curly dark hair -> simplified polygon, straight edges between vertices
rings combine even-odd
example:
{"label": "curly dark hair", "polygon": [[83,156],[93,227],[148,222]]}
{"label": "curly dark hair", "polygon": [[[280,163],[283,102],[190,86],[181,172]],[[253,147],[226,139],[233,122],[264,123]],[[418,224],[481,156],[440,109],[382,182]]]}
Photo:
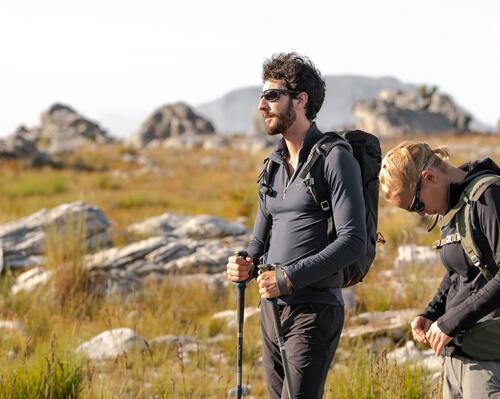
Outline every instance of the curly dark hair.
{"label": "curly dark hair", "polygon": [[264,62],[262,75],[263,81],[270,80],[279,80],[284,82],[288,90],[297,90],[308,93],[308,101],[306,107],[306,116],[310,121],[314,120],[322,105],[325,97],[326,86],[324,81],[321,76],[320,72],[309,59],[294,52],[289,53],[281,53],[275,54]]}

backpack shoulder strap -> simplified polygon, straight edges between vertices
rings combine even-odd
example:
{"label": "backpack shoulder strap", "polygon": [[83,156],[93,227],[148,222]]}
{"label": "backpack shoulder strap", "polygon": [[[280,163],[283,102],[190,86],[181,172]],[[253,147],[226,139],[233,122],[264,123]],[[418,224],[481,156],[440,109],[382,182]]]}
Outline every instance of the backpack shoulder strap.
{"label": "backpack shoulder strap", "polygon": [[276,172],[278,164],[269,157],[264,160],[264,166],[258,178],[257,182],[259,186],[259,196],[262,200],[263,204],[263,208],[267,218],[271,215],[267,209],[266,202],[267,196],[272,194],[274,191],[271,186],[271,181],[273,176]]}
{"label": "backpack shoulder strap", "polygon": [[[455,222],[456,230],[460,237],[461,244],[466,254],[473,264],[477,267],[487,280],[493,279],[491,274],[482,261],[482,255],[480,250],[474,240],[473,233],[470,221],[470,210],[471,204],[479,199],[487,188],[493,184],[500,182],[500,176],[496,175],[487,174],[478,177],[471,181],[465,189],[460,198],[456,206],[443,217],[442,226],[449,224],[455,217]],[[443,224],[443,221],[448,223]]]}
{"label": "backpack shoulder strap", "polygon": [[303,181],[312,196],[314,200],[327,215],[328,226],[327,229],[328,236],[331,240],[335,234],[334,230],[333,217],[331,206],[331,199],[324,176],[323,167],[313,168],[318,164],[318,160],[322,159],[321,166],[324,160],[334,146],[342,145],[352,151],[351,147],[341,136],[334,132],[327,132],[317,141],[311,149],[305,164],[300,173],[299,176]]}

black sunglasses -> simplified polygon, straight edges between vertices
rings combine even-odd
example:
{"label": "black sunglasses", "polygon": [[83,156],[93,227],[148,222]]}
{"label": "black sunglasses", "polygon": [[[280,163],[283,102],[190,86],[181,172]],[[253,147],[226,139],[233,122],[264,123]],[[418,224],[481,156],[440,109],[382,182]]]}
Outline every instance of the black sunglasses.
{"label": "black sunglasses", "polygon": [[410,212],[420,213],[421,212],[425,209],[425,204],[420,200],[419,196],[420,196],[421,183],[421,179],[420,177],[416,185],[415,194],[413,198],[413,200],[408,210]]}
{"label": "black sunglasses", "polygon": [[264,98],[265,100],[269,102],[273,102],[278,100],[282,94],[293,94],[295,95],[301,92],[296,90],[280,89],[268,89],[264,91],[261,94],[260,99]]}

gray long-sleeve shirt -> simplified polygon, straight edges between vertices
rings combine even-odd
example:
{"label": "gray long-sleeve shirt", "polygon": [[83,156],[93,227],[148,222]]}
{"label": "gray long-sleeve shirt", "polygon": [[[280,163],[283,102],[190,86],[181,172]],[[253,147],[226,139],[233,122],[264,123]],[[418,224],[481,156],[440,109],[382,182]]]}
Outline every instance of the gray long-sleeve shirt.
{"label": "gray long-sleeve shirt", "polygon": [[343,145],[334,146],[325,159],[323,168],[325,180],[331,195],[334,225],[337,238],[329,244],[327,234],[327,216],[316,203],[299,175],[302,168],[312,147],[322,134],[313,123],[307,134],[302,148],[299,154],[298,163],[295,173],[289,179],[284,162],[288,152],[283,140],[271,155],[271,159],[280,164],[269,183],[274,192],[267,196],[265,206],[269,213],[265,212],[263,200],[259,198],[259,206],[254,227],[252,240],[247,250],[251,257],[262,257],[269,233],[271,233],[266,263],[278,263],[286,265],[286,272],[294,288],[293,294],[279,298],[281,303],[320,303],[343,304],[340,289],[342,282],[342,269],[362,256],[366,251],[366,234],[365,215],[360,168],[354,156]]}

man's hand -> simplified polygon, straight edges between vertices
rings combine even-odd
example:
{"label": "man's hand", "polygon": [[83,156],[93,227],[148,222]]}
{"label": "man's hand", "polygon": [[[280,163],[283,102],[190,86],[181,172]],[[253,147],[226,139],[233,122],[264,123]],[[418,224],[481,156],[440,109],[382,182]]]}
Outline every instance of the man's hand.
{"label": "man's hand", "polygon": [[244,258],[240,256],[232,256],[228,258],[227,268],[227,277],[230,281],[234,282],[238,282],[245,281],[251,276],[253,268],[253,261],[251,257]]}
{"label": "man's hand", "polygon": [[411,327],[414,340],[420,343],[426,344],[428,341],[426,337],[426,334],[432,323],[432,320],[426,318],[422,316],[417,316],[411,323]]}
{"label": "man's hand", "polygon": [[428,341],[435,353],[436,357],[441,354],[445,345],[450,342],[453,338],[448,336],[439,329],[437,322],[433,322],[426,334],[427,341]]}
{"label": "man's hand", "polygon": [[261,273],[257,278],[257,281],[259,285],[259,293],[261,294],[261,298],[266,299],[270,299],[276,297],[280,295],[280,291],[277,284],[276,278],[276,274],[275,270],[272,270]]}

